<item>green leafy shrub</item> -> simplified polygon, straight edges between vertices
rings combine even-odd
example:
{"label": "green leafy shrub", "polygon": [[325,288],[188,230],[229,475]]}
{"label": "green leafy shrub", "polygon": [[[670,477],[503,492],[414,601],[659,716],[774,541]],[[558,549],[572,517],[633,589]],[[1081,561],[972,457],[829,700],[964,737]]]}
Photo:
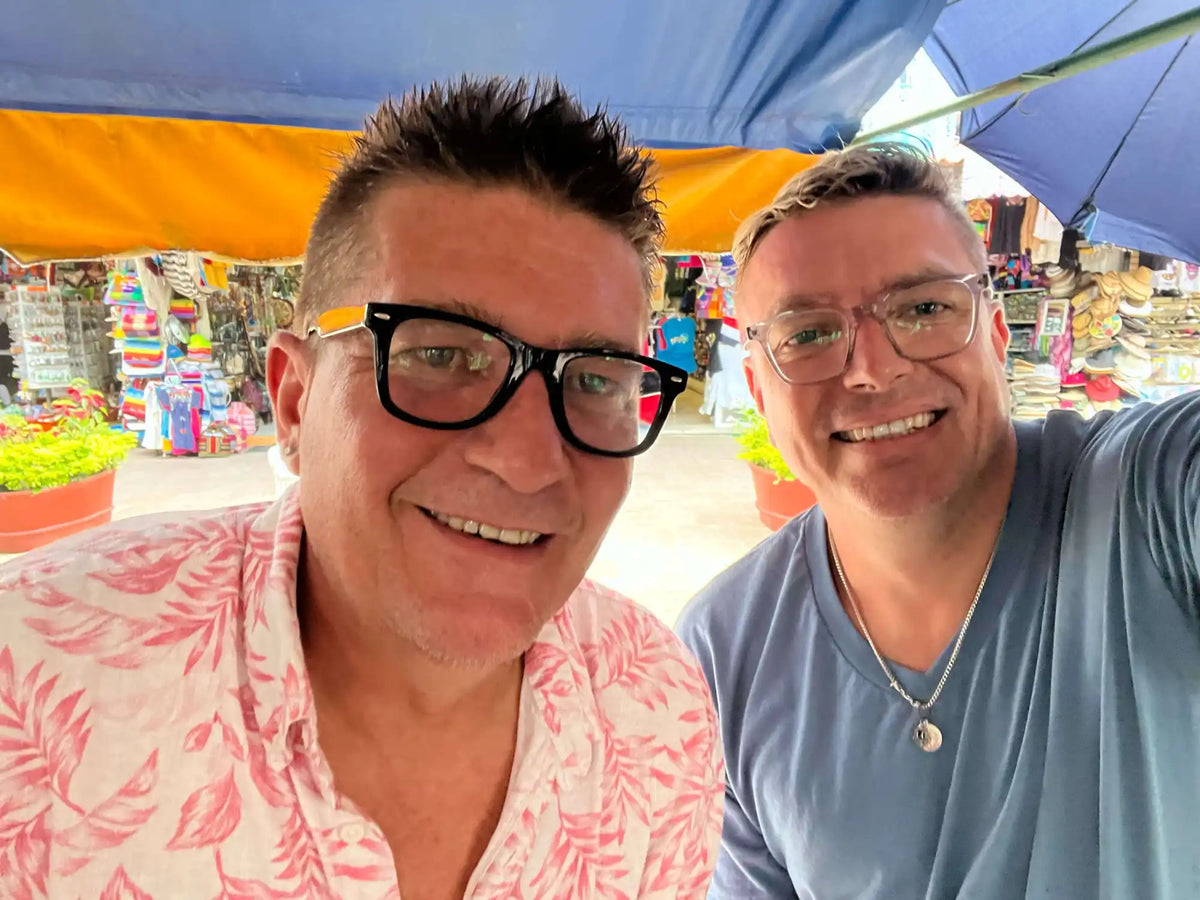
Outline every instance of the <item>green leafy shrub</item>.
{"label": "green leafy shrub", "polygon": [[51,430],[41,431],[30,428],[16,417],[6,417],[2,424],[4,437],[0,437],[0,491],[40,491],[77,481],[119,466],[137,442],[136,436],[113,430],[99,412],[85,418],[65,418]]}
{"label": "green leafy shrub", "polygon": [[735,436],[743,450],[738,456],[752,464],[773,473],[777,480],[790,481],[796,478],[778,450],[771,442],[766,420],[755,408],[743,413],[741,425]]}

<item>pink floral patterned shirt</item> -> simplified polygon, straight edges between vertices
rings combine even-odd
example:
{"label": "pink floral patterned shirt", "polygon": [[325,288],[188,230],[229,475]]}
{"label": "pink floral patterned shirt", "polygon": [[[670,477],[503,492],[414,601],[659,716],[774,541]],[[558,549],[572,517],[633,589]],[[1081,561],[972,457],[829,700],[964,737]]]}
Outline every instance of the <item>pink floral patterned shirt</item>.
{"label": "pink floral patterned shirt", "polygon": [[[320,748],[293,600],[303,524],[294,491],[274,505],[116,523],[0,566],[0,896],[9,900],[46,897],[140,900],[147,898],[399,898],[393,859],[379,828],[338,795]],[[498,827],[471,880],[467,898],[703,898],[715,863],[722,817],[723,773],[716,719],[700,669],[667,628],[624,598],[585,582],[527,651],[514,774]]]}

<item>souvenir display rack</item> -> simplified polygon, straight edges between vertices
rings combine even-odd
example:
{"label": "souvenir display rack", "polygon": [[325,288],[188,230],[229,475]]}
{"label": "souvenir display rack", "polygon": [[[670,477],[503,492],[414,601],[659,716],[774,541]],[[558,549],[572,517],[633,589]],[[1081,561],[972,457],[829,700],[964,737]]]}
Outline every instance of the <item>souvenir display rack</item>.
{"label": "souvenir display rack", "polygon": [[13,356],[18,379],[27,390],[37,391],[67,388],[72,381],[71,350],[65,319],[63,298],[57,289],[34,285],[21,285],[8,292],[7,298],[12,314],[10,319],[13,341]]}

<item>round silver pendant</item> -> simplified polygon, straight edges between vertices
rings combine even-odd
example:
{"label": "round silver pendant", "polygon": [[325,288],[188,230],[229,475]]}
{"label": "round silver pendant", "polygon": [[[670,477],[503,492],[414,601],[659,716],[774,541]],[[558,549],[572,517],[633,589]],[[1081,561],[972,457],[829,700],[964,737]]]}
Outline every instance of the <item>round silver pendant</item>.
{"label": "round silver pendant", "polygon": [[934,724],[926,719],[922,718],[915,727],[912,736],[914,741],[920,749],[926,752],[935,752],[942,746],[943,738],[940,729]]}

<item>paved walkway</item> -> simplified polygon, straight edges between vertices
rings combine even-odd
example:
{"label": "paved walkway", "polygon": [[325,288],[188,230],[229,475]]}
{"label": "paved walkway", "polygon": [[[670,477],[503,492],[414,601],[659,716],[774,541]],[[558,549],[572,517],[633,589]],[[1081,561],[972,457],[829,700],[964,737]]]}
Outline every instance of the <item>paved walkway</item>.
{"label": "paved walkway", "polygon": [[[683,420],[661,437],[653,449],[636,461],[632,493],[611,529],[591,569],[591,576],[638,600],[670,625],[695,591],[770,533],[757,521],[749,472],[736,457],[737,445],[731,437]],[[273,499],[273,482],[265,449],[225,458],[165,458],[138,449],[121,468],[116,481],[116,518],[174,510],[197,510]]]}

